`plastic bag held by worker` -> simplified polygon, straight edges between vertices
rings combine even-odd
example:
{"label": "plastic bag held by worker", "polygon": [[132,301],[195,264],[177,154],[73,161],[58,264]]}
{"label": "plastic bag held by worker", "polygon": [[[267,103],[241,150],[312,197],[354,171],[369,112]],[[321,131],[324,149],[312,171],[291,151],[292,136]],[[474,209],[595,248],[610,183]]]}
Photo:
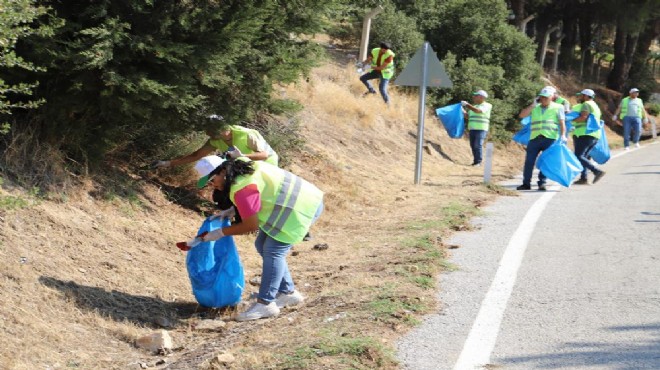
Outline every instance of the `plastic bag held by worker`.
{"label": "plastic bag held by worker", "polygon": [[465,124],[462,107],[460,103],[455,104],[447,106],[436,109],[436,114],[441,121],[445,128],[448,134],[452,138],[461,138],[464,132]]}
{"label": "plastic bag held by worker", "polygon": [[524,118],[519,122],[523,125],[522,129],[515,133],[512,139],[516,142],[522,145],[527,145],[530,139],[531,131],[531,126],[529,123],[531,122],[531,118],[532,117],[528,116]]}
{"label": "plastic bag held by worker", "polygon": [[601,127],[601,136],[597,143],[589,153],[592,159],[599,164],[604,164],[610,159],[611,155],[609,145],[604,127]]}
{"label": "plastic bag held by worker", "polygon": [[550,179],[560,184],[565,187],[569,187],[572,181],[583,169],[583,167],[576,156],[565,144],[558,140],[546,150],[541,153],[536,163],[536,167],[546,176]]}
{"label": "plastic bag held by worker", "polygon": [[[186,264],[194,295],[200,305],[207,307],[216,307],[233,306],[240,302],[242,292],[244,288],[244,271],[233,238],[229,236],[215,241],[203,242],[195,246],[187,253]],[[210,221],[206,219],[199,230],[197,235],[230,225],[228,219],[221,220],[217,219]]]}

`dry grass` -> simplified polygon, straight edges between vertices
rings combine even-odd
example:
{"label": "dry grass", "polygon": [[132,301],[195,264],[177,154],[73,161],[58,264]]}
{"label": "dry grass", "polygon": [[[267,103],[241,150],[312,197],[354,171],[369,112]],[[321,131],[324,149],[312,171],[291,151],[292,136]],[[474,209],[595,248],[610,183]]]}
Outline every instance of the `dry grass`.
{"label": "dry grass", "polygon": [[[403,94],[392,88],[393,106],[387,110],[379,96],[360,97],[363,90],[350,64],[320,66],[309,81],[285,88],[285,96],[299,100],[307,108],[300,114],[301,132],[308,144],[289,169],[318,185],[326,192],[326,211],[312,231],[314,239],[296,246],[288,261],[298,288],[308,298],[302,308],[284,310],[278,318],[245,323],[229,321],[222,332],[195,331],[194,324],[202,318],[229,319],[230,312],[196,311],[185,267],[185,256],[173,244],[192,235],[203,219],[198,213],[184,210],[167,200],[152,180],[131,196],[102,200],[87,195],[95,190],[90,182],[64,204],[40,200],[28,194],[2,190],[2,195],[24,199],[22,206],[0,208],[0,369],[138,369],[140,363],[153,365],[161,357],[167,361],[162,367],[173,369],[206,369],[225,368],[211,359],[221,351],[230,351],[237,360],[228,367],[236,369],[391,369],[399,367],[394,357],[394,341],[420,320],[423,314],[435,310],[438,271],[457,268],[446,262],[448,251],[442,241],[450,232],[465,229],[470,217],[497,195],[512,195],[503,188],[481,185],[482,169],[470,167],[471,157],[467,141],[448,139],[435,118],[427,114],[425,136],[428,149],[424,155],[422,186],[413,186],[418,97]],[[171,356],[156,356],[133,347],[133,340],[158,328],[156,320],[168,319],[176,350]],[[521,170],[523,155],[518,145],[502,145],[495,152],[494,180],[501,180]],[[252,245],[254,236],[236,238],[248,281],[258,278],[262,264]],[[247,283],[245,299],[258,288]],[[314,250],[316,243],[328,243],[328,250]]]}

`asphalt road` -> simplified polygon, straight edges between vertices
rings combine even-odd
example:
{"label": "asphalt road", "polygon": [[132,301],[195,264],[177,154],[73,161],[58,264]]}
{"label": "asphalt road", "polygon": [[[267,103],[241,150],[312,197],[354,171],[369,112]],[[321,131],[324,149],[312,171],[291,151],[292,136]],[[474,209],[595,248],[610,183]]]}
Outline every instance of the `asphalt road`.
{"label": "asphalt road", "polygon": [[[601,167],[608,172],[598,184],[565,188],[553,187],[547,192],[525,192],[519,197],[503,197],[487,208],[484,216],[473,220],[479,231],[458,233],[450,242],[461,247],[452,251],[451,260],[460,270],[441,275],[438,312],[430,316],[398,343],[398,358],[405,369],[660,369],[660,145],[652,144],[620,155]],[[509,186],[520,184],[518,179]]]}

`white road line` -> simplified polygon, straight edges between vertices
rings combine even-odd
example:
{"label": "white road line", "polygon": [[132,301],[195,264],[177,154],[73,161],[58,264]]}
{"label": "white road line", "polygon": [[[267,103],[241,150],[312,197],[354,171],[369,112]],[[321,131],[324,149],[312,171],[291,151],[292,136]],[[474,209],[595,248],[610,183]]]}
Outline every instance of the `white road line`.
{"label": "white road line", "polygon": [[532,206],[526,214],[521,223],[511,238],[502,257],[494,279],[482,303],[480,310],[467,338],[462,351],[455,365],[453,370],[473,370],[489,363],[490,357],[498,336],[502,319],[516,280],[518,271],[528,244],[537,222],[545,208],[557,191],[551,191],[540,197]]}

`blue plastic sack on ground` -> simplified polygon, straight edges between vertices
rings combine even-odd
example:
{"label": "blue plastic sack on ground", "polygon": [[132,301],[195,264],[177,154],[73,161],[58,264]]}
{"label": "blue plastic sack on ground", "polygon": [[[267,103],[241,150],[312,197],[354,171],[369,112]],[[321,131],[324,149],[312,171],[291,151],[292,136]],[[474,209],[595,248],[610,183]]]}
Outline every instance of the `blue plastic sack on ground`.
{"label": "blue plastic sack on ground", "polygon": [[[233,237],[229,236],[215,241],[201,243],[188,251],[186,259],[186,264],[194,295],[200,305],[207,307],[215,307],[234,306],[240,302],[244,284],[244,272]],[[199,230],[198,235],[206,231],[211,231],[221,227],[229,226],[229,220],[217,220],[210,221],[206,219]]]}
{"label": "blue plastic sack on ground", "polygon": [[572,181],[583,169],[583,167],[576,156],[562,141],[557,141],[546,150],[542,152],[537,161],[536,166],[541,172],[550,179],[568,188]]}
{"label": "blue plastic sack on ground", "polygon": [[609,146],[604,127],[601,127],[601,136],[597,143],[589,153],[592,159],[599,164],[604,164],[610,159],[611,155]]}
{"label": "blue plastic sack on ground", "polygon": [[523,125],[522,129],[517,132],[514,134],[512,140],[522,145],[528,145],[529,139],[530,141],[531,129],[531,124],[530,126],[529,121],[526,123],[523,122],[529,117],[525,117],[521,122]]}
{"label": "blue plastic sack on ground", "polygon": [[461,138],[463,135],[465,127],[465,122],[462,107],[460,103],[447,106],[436,109],[436,114],[441,121],[445,128],[448,134],[452,138]]}

